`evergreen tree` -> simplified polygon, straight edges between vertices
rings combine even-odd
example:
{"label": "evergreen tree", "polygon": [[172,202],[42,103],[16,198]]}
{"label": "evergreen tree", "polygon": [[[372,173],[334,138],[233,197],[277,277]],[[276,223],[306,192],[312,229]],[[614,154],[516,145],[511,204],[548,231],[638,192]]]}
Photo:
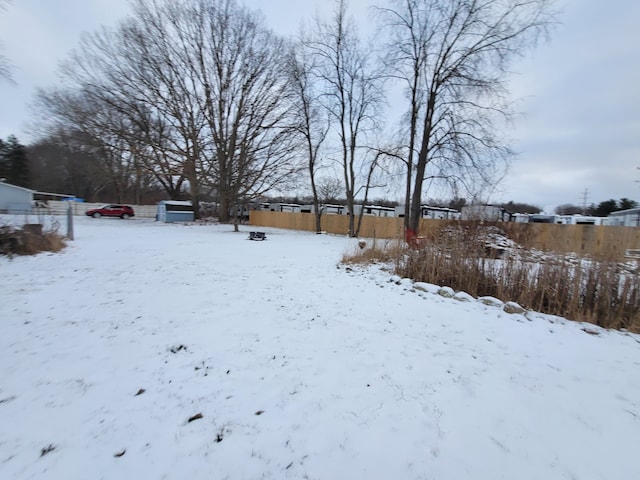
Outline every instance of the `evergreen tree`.
{"label": "evergreen tree", "polygon": [[7,156],[7,145],[0,137],[0,181],[8,181],[9,168],[9,164]]}
{"label": "evergreen tree", "polygon": [[638,202],[627,198],[621,198],[618,203],[618,210],[626,210],[636,208],[639,206]]}
{"label": "evergreen tree", "polygon": [[592,214],[596,216],[605,217],[611,213],[618,210],[618,206],[616,200],[611,199],[599,203],[595,209]]}
{"label": "evergreen tree", "polygon": [[0,141],[0,177],[8,183],[19,186],[26,187],[30,187],[30,175],[29,162],[25,145],[20,144],[18,140],[13,134],[7,138],[6,142]]}

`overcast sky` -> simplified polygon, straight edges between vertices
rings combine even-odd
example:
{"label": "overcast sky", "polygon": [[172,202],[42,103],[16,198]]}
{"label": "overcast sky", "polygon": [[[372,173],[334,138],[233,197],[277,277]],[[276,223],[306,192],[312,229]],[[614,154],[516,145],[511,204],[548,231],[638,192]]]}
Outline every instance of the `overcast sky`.
{"label": "overcast sky", "polygon": [[[560,0],[563,9],[561,21],[549,40],[516,66],[518,73],[511,84],[514,97],[521,99],[518,108],[524,115],[509,133],[518,154],[502,187],[489,200],[533,203],[548,210],[563,203],[582,204],[585,198],[588,204],[625,196],[640,202],[640,22],[640,0]],[[36,87],[54,85],[56,81],[56,66],[77,44],[82,32],[95,30],[101,25],[112,26],[130,11],[127,0],[12,0],[6,11],[0,11],[0,33],[1,51],[13,65],[14,85],[0,80],[0,138],[15,134],[23,144],[32,140],[29,129],[32,113],[29,108]],[[325,12],[330,1],[300,0],[245,0],[248,6],[262,9],[270,26],[276,31],[286,35],[295,33],[301,21],[310,18],[318,8]],[[352,11],[364,12],[369,0],[351,0]]]}

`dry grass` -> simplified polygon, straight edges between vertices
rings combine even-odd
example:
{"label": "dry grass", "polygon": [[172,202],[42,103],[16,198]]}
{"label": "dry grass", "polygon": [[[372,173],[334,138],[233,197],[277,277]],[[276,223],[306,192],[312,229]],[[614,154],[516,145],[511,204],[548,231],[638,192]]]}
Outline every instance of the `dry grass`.
{"label": "dry grass", "polygon": [[477,296],[491,296],[507,301],[514,301],[526,308],[575,320],[588,322],[604,327],[640,332],[640,284],[638,263],[624,265],[607,258],[577,258],[573,255],[554,255],[524,250],[494,227],[468,225],[452,225],[430,234],[418,249],[410,249],[399,244],[369,246],[344,258],[347,263],[392,262],[398,275],[420,281],[446,286]]}
{"label": "dry grass", "polygon": [[360,241],[350,252],[344,254],[342,258],[342,263],[349,264],[393,263],[395,263],[396,260],[407,248],[400,242],[396,240],[373,240]]}
{"label": "dry grass", "polygon": [[0,227],[0,255],[5,255],[11,257],[18,255],[33,255],[45,251],[49,251],[56,252],[62,250],[66,245],[65,239],[57,233],[57,228],[48,231],[44,231],[40,228],[34,228],[34,225],[26,225],[21,228],[16,228],[8,225],[4,225]]}

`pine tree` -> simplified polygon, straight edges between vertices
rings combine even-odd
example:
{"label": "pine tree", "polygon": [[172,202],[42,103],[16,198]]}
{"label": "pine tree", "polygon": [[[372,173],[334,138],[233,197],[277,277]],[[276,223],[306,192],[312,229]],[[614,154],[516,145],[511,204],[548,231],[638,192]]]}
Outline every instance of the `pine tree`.
{"label": "pine tree", "polygon": [[14,135],[8,137],[7,141],[0,144],[0,178],[5,178],[7,183],[24,187],[30,187],[30,175],[29,162],[25,145],[20,144],[18,140]]}
{"label": "pine tree", "polygon": [[8,170],[7,147],[6,143],[0,138],[0,181],[7,181]]}

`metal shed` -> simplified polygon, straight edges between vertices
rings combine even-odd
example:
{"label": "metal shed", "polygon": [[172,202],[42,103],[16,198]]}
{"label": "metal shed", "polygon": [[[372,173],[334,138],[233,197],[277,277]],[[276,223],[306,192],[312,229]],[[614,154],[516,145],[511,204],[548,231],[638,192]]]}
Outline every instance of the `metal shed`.
{"label": "metal shed", "polygon": [[156,220],[167,223],[182,222],[187,222],[194,221],[195,215],[194,209],[192,203],[188,201],[163,200],[158,203],[157,214]]}
{"label": "metal shed", "polygon": [[21,213],[30,212],[32,208],[34,191],[29,189],[6,183],[0,181],[0,212],[16,214]]}

